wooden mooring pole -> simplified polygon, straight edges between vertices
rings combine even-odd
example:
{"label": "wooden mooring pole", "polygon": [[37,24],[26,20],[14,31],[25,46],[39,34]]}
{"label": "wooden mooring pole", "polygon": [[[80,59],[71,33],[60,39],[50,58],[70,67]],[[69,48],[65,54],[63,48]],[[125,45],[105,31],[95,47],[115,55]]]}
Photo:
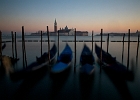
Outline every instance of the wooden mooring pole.
{"label": "wooden mooring pole", "polygon": [[76,72],[76,27],[75,29],[75,57],[74,68],[74,72]]}
{"label": "wooden mooring pole", "polygon": [[127,71],[129,67],[129,57],[130,45],[130,28],[128,31],[128,52],[127,65]]}
{"label": "wooden mooring pole", "polygon": [[17,60],[17,49],[16,38],[16,31],[15,34],[15,41],[14,39],[15,45],[15,57]]}
{"label": "wooden mooring pole", "polygon": [[[26,54],[25,44],[24,31],[24,26],[22,26],[22,46],[23,58],[23,67],[25,67],[26,66],[27,68],[27,63]],[[25,63],[25,64],[24,65],[24,63]]]}
{"label": "wooden mooring pole", "polygon": [[0,30],[0,57],[1,67],[2,65],[2,32]]}
{"label": "wooden mooring pole", "polygon": [[139,34],[138,36],[138,40],[137,49],[136,60],[138,60],[138,56],[139,46]]}
{"label": "wooden mooring pole", "polygon": [[101,37],[101,48],[100,55],[101,53],[100,58],[100,71],[101,73],[102,63],[102,39],[103,29],[101,29],[101,35],[100,33]]}
{"label": "wooden mooring pole", "polygon": [[41,32],[41,57],[42,55],[42,30]]}
{"label": "wooden mooring pole", "polygon": [[50,45],[49,34],[49,30],[47,25],[47,30],[48,42],[48,53],[49,65],[50,63]]}
{"label": "wooden mooring pole", "polygon": [[122,53],[122,62],[123,64],[123,60],[124,50],[124,42],[125,34],[123,34],[123,42]]}
{"label": "wooden mooring pole", "polygon": [[108,54],[109,42],[109,35],[108,33],[107,42],[107,52]]}
{"label": "wooden mooring pole", "polygon": [[58,32],[58,57],[59,55],[59,30]]}
{"label": "wooden mooring pole", "polygon": [[22,26],[22,51],[23,63],[23,67],[25,67],[25,61],[24,48],[24,26]]}
{"label": "wooden mooring pole", "polygon": [[14,36],[13,31],[11,31],[12,41],[12,56],[14,59]]}
{"label": "wooden mooring pole", "polygon": [[92,54],[93,52],[93,30],[92,32]]}

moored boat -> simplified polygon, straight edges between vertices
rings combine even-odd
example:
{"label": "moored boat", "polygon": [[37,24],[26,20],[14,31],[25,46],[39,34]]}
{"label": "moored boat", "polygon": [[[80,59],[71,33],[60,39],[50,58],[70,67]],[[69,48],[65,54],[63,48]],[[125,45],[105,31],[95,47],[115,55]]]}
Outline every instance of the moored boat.
{"label": "moored boat", "polygon": [[95,51],[97,56],[99,60],[98,61],[100,60],[100,52],[102,52],[102,67],[103,65],[102,69],[103,68],[105,72],[108,72],[106,73],[112,76],[115,78],[120,78],[128,80],[132,80],[131,81],[134,79],[134,75],[133,71],[132,71],[128,69],[127,68],[126,66],[117,61],[115,57],[112,57],[112,55],[108,53],[103,50],[101,50],[101,48],[95,44]]}
{"label": "moored boat", "polygon": [[95,67],[92,65],[95,63],[94,60],[95,62],[94,57],[92,51],[88,48],[86,44],[85,43],[80,57],[80,63],[81,65],[80,70],[82,73],[91,74],[94,72]]}
{"label": "moored boat", "polygon": [[66,45],[64,49],[61,53],[59,57],[58,55],[57,62],[52,68],[51,71],[53,73],[58,73],[62,72],[68,68],[69,68],[70,65],[72,61],[73,55],[72,56],[72,51],[69,45],[66,43]]}
{"label": "moored boat", "polygon": [[[25,68],[24,68],[21,70],[14,72],[13,72],[10,74],[11,78],[16,78],[14,77],[22,78],[28,76],[28,74],[36,72],[39,70],[43,69],[45,66],[49,64],[48,55],[48,53],[44,53],[41,57],[38,58],[37,56],[37,61],[35,61],[29,65]],[[57,48],[55,44],[54,44],[50,51],[50,62],[54,60],[57,52]]]}
{"label": "moored boat", "polygon": [[[100,59],[102,57],[102,62],[107,64],[111,64],[116,62],[116,57],[112,57],[110,54],[104,51],[103,49],[101,50],[101,48],[95,43],[95,52],[97,56]],[[102,53],[102,54],[101,54]],[[102,56],[101,55],[102,55]]]}
{"label": "moored boat", "polygon": [[48,52],[46,52],[40,57],[36,57],[36,61],[41,64],[41,63],[45,63],[48,64],[49,62],[49,61],[50,60],[50,61],[51,63],[52,59],[53,61],[56,56],[57,50],[56,44],[54,42],[53,46],[50,51],[50,55],[50,59],[49,58],[48,60],[49,56],[48,58]]}
{"label": "moored boat", "polygon": [[2,46],[2,50],[6,47],[6,43],[5,42]]}

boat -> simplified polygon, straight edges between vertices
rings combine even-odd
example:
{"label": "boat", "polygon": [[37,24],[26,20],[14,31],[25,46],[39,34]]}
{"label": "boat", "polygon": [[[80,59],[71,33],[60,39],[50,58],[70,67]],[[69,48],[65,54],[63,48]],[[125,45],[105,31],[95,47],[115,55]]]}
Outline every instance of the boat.
{"label": "boat", "polygon": [[134,78],[134,73],[132,69],[132,71],[128,69],[127,68],[126,66],[121,63],[117,61],[115,57],[112,57],[112,55],[108,53],[103,50],[101,50],[101,48],[95,44],[95,50],[96,54],[99,59],[98,61],[99,61],[99,63],[101,62],[99,60],[100,60],[100,52],[102,52],[102,67],[106,73],[116,78],[120,78],[128,80],[131,80],[131,82]]}
{"label": "boat", "polygon": [[2,50],[6,47],[6,43],[5,42],[2,46]]}
{"label": "boat", "polygon": [[[40,64],[44,63],[47,64],[49,63],[48,54],[48,52],[46,52],[42,55],[40,56],[42,57],[37,57],[36,55],[36,61]],[[54,61],[55,56],[56,58],[57,48],[55,42],[54,44],[50,51],[50,63],[53,59]]]}
{"label": "boat", "polygon": [[[37,60],[33,62],[25,68],[24,68],[21,70],[14,72],[11,73],[10,76],[12,79],[15,79],[16,76],[16,79],[22,78],[27,76],[28,78],[28,74],[34,73],[39,71],[40,70],[45,68],[43,67],[49,64],[48,55],[49,54],[45,52],[41,57],[37,57]],[[55,44],[54,44],[50,51],[50,62],[54,60],[57,52],[57,48]]]}
{"label": "boat", "polygon": [[95,52],[98,58],[100,59],[101,57],[101,51],[102,53],[102,62],[107,64],[111,64],[116,62],[116,57],[112,57],[109,53],[105,52],[102,48],[102,51],[101,49],[95,42]]}
{"label": "boat", "polygon": [[51,72],[54,73],[59,73],[64,71],[69,68],[72,61],[73,55],[72,56],[72,51],[69,45],[66,43],[66,45],[64,49],[61,53],[60,56],[57,57],[57,63],[52,67]]}
{"label": "boat", "polygon": [[96,62],[93,61],[95,61],[92,51],[88,48],[86,44],[85,43],[80,57],[80,63],[81,65],[80,70],[82,73],[91,74],[94,72],[95,67],[92,65]]}
{"label": "boat", "polygon": [[[48,64],[49,64],[48,53],[45,52],[42,56],[38,58],[37,56],[36,59],[38,60],[32,63],[28,66],[27,65],[26,71],[34,71],[41,68],[42,67]],[[57,48],[55,44],[54,44],[50,51],[50,62],[54,60],[57,52]]]}

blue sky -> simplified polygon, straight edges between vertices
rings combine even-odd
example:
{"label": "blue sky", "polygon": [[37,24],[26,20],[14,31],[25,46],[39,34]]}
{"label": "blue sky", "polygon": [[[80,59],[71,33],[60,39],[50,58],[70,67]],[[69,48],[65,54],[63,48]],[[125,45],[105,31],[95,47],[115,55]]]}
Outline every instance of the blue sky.
{"label": "blue sky", "polygon": [[27,33],[34,32],[41,30],[46,31],[46,26],[49,26],[49,30],[53,32],[53,26],[55,18],[56,18],[58,26],[58,30],[61,27],[65,27],[66,25],[70,28],[75,28],[78,30],[87,31],[91,32],[93,29],[96,34],[100,32],[101,28],[103,28],[104,32],[127,32],[129,28],[130,30],[131,28],[131,32],[135,32],[136,30],[140,30],[140,15],[139,11],[140,7],[140,0],[1,0],[0,3],[0,12],[1,16],[0,21],[0,30],[3,32],[7,32],[14,31],[19,32],[21,31],[21,27],[24,26]]}

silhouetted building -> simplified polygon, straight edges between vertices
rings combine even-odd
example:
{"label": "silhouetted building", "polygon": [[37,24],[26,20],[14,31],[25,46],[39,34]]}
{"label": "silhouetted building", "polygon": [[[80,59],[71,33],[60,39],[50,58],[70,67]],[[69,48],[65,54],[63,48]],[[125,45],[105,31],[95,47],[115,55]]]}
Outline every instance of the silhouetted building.
{"label": "silhouetted building", "polygon": [[[72,27],[72,29],[69,29],[67,25],[66,26],[65,28],[59,28],[61,29],[57,31],[59,31],[59,35],[62,36],[71,36],[75,35],[75,31]],[[76,31],[76,35],[79,36],[88,36],[88,32],[86,31]]]}
{"label": "silhouetted building", "polygon": [[140,33],[140,31],[137,30],[136,33]]}
{"label": "silhouetted building", "polygon": [[[49,35],[52,36],[56,36],[58,33],[58,31],[59,31],[59,34],[61,36],[68,36],[71,35],[69,36],[75,35],[75,31],[72,27],[72,29],[69,29],[67,25],[66,26],[65,28],[60,28],[60,30],[59,30],[57,30],[57,23],[55,18],[54,27],[54,32],[49,32]],[[88,32],[86,31],[76,31],[76,35],[79,36],[88,36]],[[31,35],[36,35],[37,36],[41,35],[41,32],[39,31],[35,33],[31,33]],[[43,32],[43,35],[47,35],[47,32]]]}
{"label": "silhouetted building", "polygon": [[58,33],[57,32],[57,23],[55,18],[54,27],[54,32]]}

